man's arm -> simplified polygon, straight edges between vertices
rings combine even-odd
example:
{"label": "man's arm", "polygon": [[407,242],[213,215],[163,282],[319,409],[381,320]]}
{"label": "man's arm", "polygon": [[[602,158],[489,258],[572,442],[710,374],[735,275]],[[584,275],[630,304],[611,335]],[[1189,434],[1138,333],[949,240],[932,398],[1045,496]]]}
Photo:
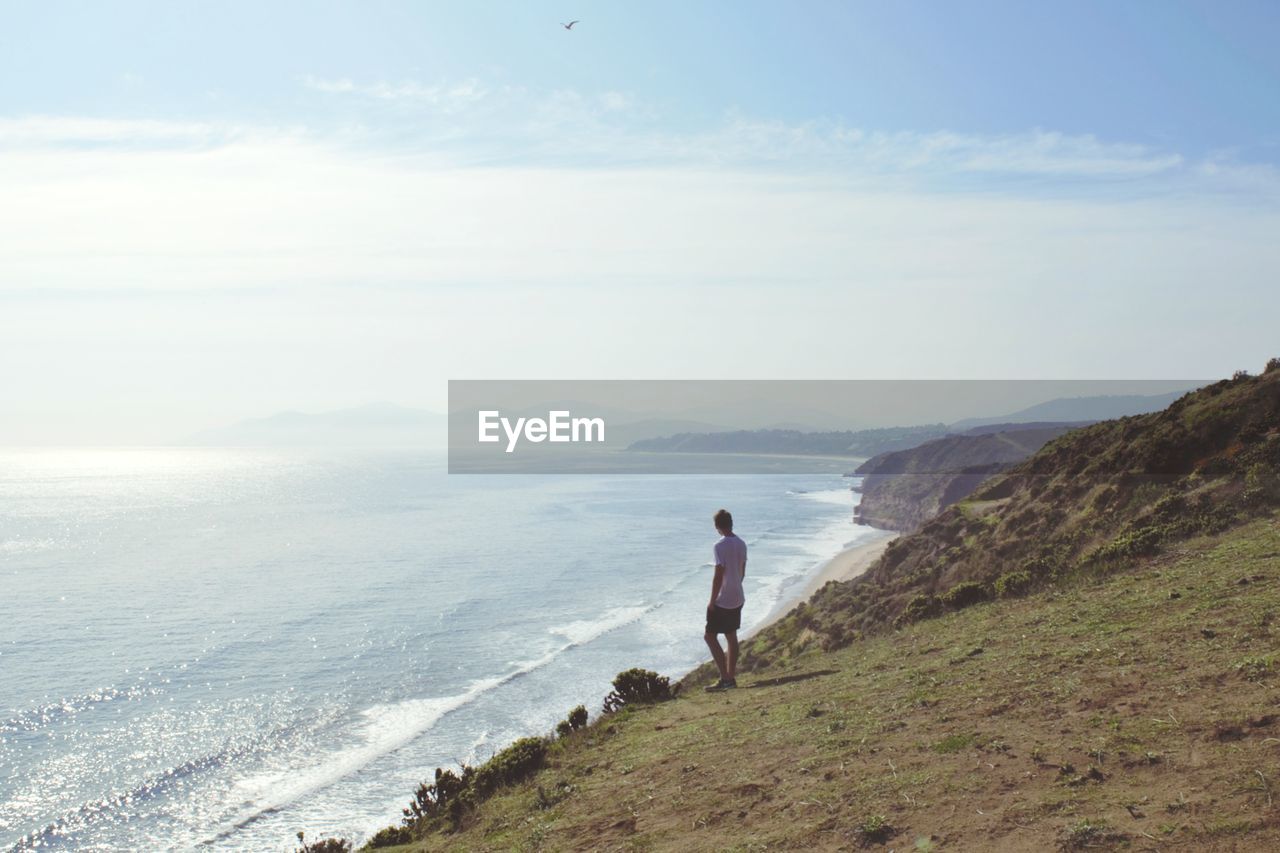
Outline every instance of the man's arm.
{"label": "man's arm", "polygon": [[715,567],[711,590],[711,595],[707,610],[710,611],[714,606],[723,582],[725,567],[718,563]]}

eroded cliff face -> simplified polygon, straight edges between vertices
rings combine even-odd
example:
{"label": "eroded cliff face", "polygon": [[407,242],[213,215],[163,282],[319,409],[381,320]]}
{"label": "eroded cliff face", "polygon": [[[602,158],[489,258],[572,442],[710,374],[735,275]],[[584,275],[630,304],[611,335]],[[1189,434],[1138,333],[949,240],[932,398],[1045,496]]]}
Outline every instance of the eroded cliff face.
{"label": "eroded cliff face", "polygon": [[1054,424],[1050,425],[1010,425],[1000,431],[954,435],[932,441],[918,447],[879,455],[867,461],[853,473],[862,477],[862,500],[855,514],[859,522],[880,528],[906,532],[914,531],[947,507],[965,498],[990,477],[1029,457],[1051,440],[1067,432],[1077,425]]}

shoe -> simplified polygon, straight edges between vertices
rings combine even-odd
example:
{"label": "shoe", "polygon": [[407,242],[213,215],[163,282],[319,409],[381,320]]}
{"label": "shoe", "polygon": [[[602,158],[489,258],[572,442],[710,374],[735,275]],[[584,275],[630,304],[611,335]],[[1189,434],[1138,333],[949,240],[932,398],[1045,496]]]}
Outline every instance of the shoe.
{"label": "shoe", "polygon": [[705,692],[719,692],[730,689],[734,689],[737,687],[736,680],[732,680],[720,679],[715,683],[704,688]]}

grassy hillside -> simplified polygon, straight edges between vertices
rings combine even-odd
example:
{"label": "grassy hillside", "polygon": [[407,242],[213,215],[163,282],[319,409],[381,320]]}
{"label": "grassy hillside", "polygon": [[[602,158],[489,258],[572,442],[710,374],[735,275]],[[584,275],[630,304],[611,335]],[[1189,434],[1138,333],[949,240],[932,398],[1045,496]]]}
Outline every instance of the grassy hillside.
{"label": "grassy hillside", "polygon": [[779,625],[747,648],[748,665],[770,661],[808,642],[835,649],[856,638],[1005,592],[1015,593],[1085,576],[1106,576],[1192,536],[1223,531],[1280,507],[1280,361],[1273,361],[1265,374],[1224,380],[1184,396],[1162,412],[1107,421],[1068,432],[922,526],[916,533],[896,540],[864,577],[853,583],[828,586]]}
{"label": "grassy hillside", "polygon": [[1280,849],[1280,715],[1280,633],[1280,518],[1273,515],[1224,534],[1196,538],[1128,573],[1068,584],[1023,598],[983,604],[826,653],[811,647],[724,695],[688,690],[674,701],[617,714],[554,742],[535,776],[504,789],[462,819],[459,829],[433,832],[400,850],[716,850],[813,849],[1024,850],[1117,848],[1213,851]]}
{"label": "grassy hillside", "polygon": [[861,488],[862,498],[857,512],[859,521],[881,528],[900,531],[914,530],[949,506],[966,497],[993,475],[1029,457],[1049,441],[1080,425],[1054,425],[986,431],[980,434],[953,435],[931,441],[917,447],[878,455],[859,466],[853,473],[863,477]]}
{"label": "grassy hillside", "polygon": [[461,778],[445,773],[420,793],[421,818],[383,835],[381,841],[412,839],[411,850],[848,849],[857,845],[961,850],[1129,847],[1135,849],[1280,850],[1280,705],[1280,623],[1280,362],[1259,377],[1239,376],[1185,396],[1160,413],[1101,423],[1063,435],[893,546],[864,578],[825,586],[812,600],[745,643],[738,691],[707,696],[698,689],[709,668],[690,673],[677,700],[628,707],[553,739],[527,738]]}

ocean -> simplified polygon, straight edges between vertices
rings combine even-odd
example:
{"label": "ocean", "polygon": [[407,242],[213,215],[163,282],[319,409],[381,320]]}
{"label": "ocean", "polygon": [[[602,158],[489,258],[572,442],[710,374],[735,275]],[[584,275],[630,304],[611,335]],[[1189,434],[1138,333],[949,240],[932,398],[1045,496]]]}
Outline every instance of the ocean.
{"label": "ocean", "polygon": [[796,596],[819,565],[867,532],[850,522],[857,495],[838,473],[674,476],[447,476],[443,455],[403,452],[158,448],[0,451],[0,848],[99,850],[293,850],[297,831],[359,839],[397,820],[416,786],[440,766],[479,762],[517,737],[548,732],[578,703],[595,715],[615,673],[637,665],[677,677],[708,657],[700,632],[711,576],[712,512],[727,506],[750,549],[743,626],[747,630]]}

